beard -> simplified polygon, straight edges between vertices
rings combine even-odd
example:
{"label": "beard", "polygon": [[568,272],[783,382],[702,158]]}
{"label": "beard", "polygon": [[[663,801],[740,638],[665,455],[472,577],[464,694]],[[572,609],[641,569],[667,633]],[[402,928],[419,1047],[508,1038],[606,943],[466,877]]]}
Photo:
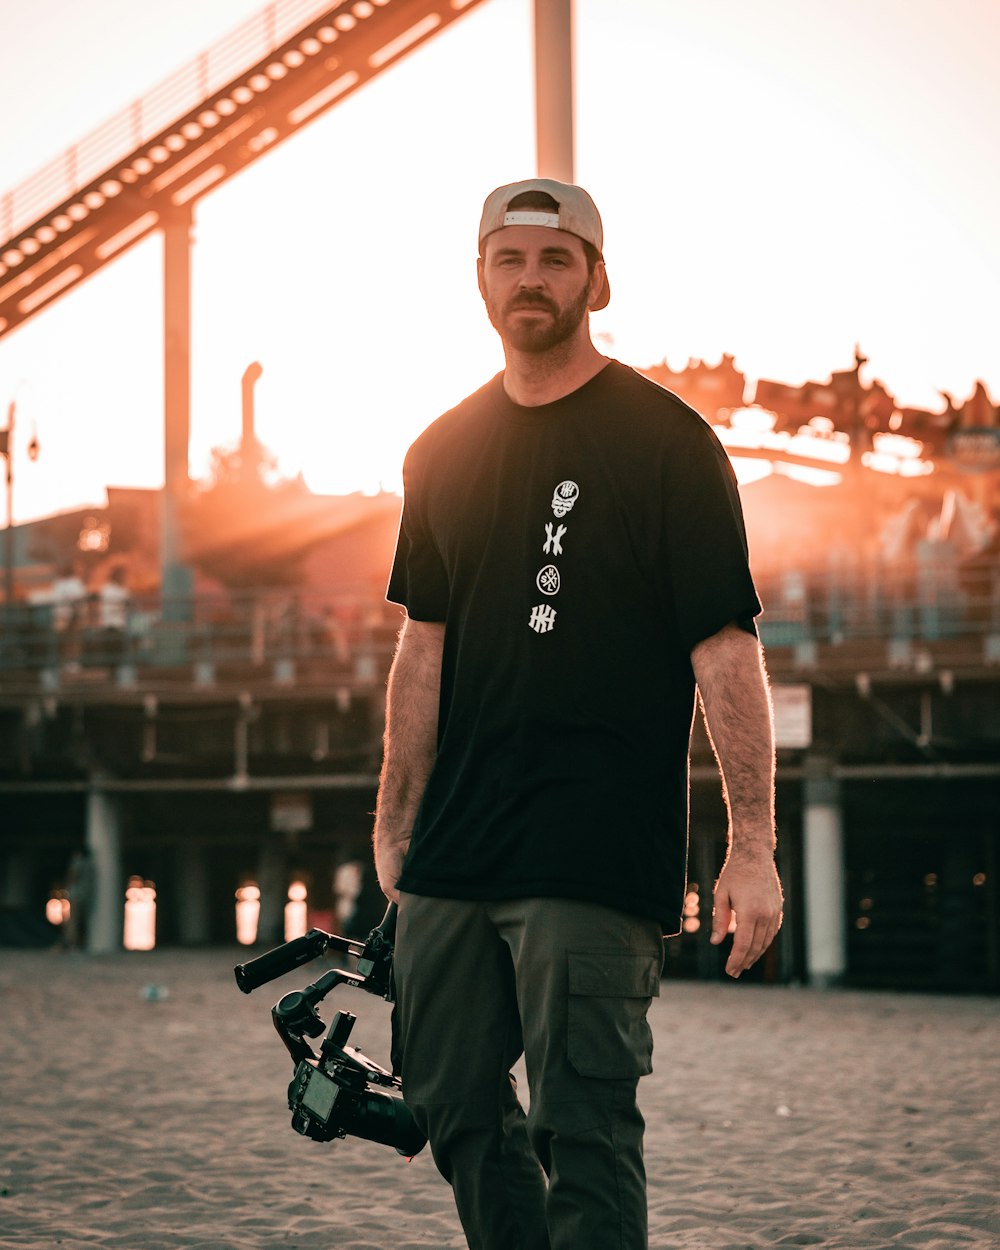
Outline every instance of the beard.
{"label": "beard", "polygon": [[[562,308],[553,300],[541,294],[524,292],[513,296],[502,309],[488,294],[485,300],[487,312],[491,323],[497,331],[505,345],[524,353],[539,354],[547,352],[569,340],[578,329],[588,312],[589,279],[577,297]],[[520,309],[540,309],[550,314],[549,318],[522,320],[516,315]]]}

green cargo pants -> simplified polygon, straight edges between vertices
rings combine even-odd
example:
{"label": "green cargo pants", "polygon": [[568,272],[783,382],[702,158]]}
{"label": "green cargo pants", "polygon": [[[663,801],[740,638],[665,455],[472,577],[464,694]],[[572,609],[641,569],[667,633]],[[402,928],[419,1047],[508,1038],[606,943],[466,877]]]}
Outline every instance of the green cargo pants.
{"label": "green cargo pants", "polygon": [[[400,903],[395,952],[398,1042],[405,1099],[428,1138],[438,1168],[451,1185],[470,1250],[647,1250],[647,1216],[642,1141],[644,1122],[635,1101],[638,1078],[651,1070],[652,1039],[646,1016],[652,996],[658,993],[663,954],[659,924],[598,905],[558,899],[474,902],[403,894]],[[527,1117],[519,1103],[510,1068],[524,1052],[530,1099]]]}

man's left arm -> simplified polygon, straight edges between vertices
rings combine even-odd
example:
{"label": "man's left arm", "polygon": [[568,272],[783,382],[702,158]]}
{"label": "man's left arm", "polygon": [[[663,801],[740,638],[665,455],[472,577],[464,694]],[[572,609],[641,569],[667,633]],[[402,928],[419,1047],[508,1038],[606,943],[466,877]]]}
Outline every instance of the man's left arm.
{"label": "man's left arm", "polygon": [[729,851],[716,886],[711,942],[719,945],[736,917],[733,945],[725,968],[733,978],[750,968],[771,944],[781,925],[783,896],[775,865],[774,777],[775,765],[773,723],[769,689],[760,645],[757,638],[733,623],[696,645],[690,654],[710,738],[720,768],[729,818]]}

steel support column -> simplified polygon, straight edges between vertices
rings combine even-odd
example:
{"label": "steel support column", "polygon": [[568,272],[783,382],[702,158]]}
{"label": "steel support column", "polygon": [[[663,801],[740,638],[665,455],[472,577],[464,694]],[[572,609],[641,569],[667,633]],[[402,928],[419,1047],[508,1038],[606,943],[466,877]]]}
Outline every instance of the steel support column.
{"label": "steel support column", "polygon": [[211,937],[208,868],[206,850],[204,844],[187,841],[176,848],[175,861],[177,870],[178,892],[176,917],[178,937],[184,946],[207,945]]}
{"label": "steel support column", "polygon": [[831,775],[826,761],[812,761],[804,782],[803,841],[806,929],[806,957],[808,978],[811,984],[821,987],[839,984],[847,968],[845,902],[846,891],[843,834],[843,817],[839,784]]}
{"label": "steel support column", "polygon": [[566,182],[574,182],[573,0],[534,0],[534,44],[536,111],[536,162],[538,175]]}
{"label": "steel support column", "polygon": [[188,204],[163,221],[164,275],[164,483],[161,518],[161,581],[165,620],[185,620],[189,614],[193,581],[191,572],[181,561],[180,510],[189,485],[191,314],[191,260],[193,209]]}
{"label": "steel support column", "polygon": [[86,844],[92,860],[94,872],[94,889],[87,933],[87,948],[90,953],[107,954],[122,948],[124,906],[119,799],[96,787],[88,794],[86,816]]}

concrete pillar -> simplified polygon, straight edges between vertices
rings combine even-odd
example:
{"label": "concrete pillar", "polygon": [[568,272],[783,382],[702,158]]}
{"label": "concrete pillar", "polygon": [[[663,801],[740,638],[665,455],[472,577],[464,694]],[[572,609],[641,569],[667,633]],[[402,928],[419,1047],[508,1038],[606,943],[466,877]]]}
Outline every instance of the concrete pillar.
{"label": "concrete pillar", "polygon": [[121,859],[121,838],[118,803],[116,797],[98,789],[92,789],[88,795],[86,818],[86,842],[93,866],[93,896],[87,932],[87,948],[90,953],[101,954],[122,950],[124,906],[124,886]]}
{"label": "concrete pillar", "polygon": [[287,859],[283,843],[272,840],[262,845],[259,858],[257,878],[261,894],[258,927],[258,943],[270,947],[284,941],[284,906],[287,899]]}
{"label": "concrete pillar", "polygon": [[806,961],[809,983],[821,986],[833,985],[841,980],[847,968],[846,947],[845,877],[841,802],[838,783],[821,764],[816,764],[804,781],[803,846],[805,897]]}
{"label": "concrete pillar", "polygon": [[190,613],[189,599],[193,588],[192,572],[180,562],[180,538],[179,511],[189,484],[190,385],[191,365],[191,260],[193,209],[188,204],[163,221],[164,267],[164,455],[165,473],[161,519],[161,588],[164,601],[164,619],[178,621],[188,620]]}
{"label": "concrete pillar", "polygon": [[178,895],[176,902],[177,910],[177,931],[181,944],[191,946],[208,944],[210,940],[210,922],[208,878],[205,849],[200,843],[190,843],[176,847],[176,871],[175,878]]}
{"label": "concrete pillar", "polygon": [[574,105],[572,24],[573,14],[573,0],[534,0],[534,40],[536,115],[536,162],[538,175],[570,183],[574,182]]}

